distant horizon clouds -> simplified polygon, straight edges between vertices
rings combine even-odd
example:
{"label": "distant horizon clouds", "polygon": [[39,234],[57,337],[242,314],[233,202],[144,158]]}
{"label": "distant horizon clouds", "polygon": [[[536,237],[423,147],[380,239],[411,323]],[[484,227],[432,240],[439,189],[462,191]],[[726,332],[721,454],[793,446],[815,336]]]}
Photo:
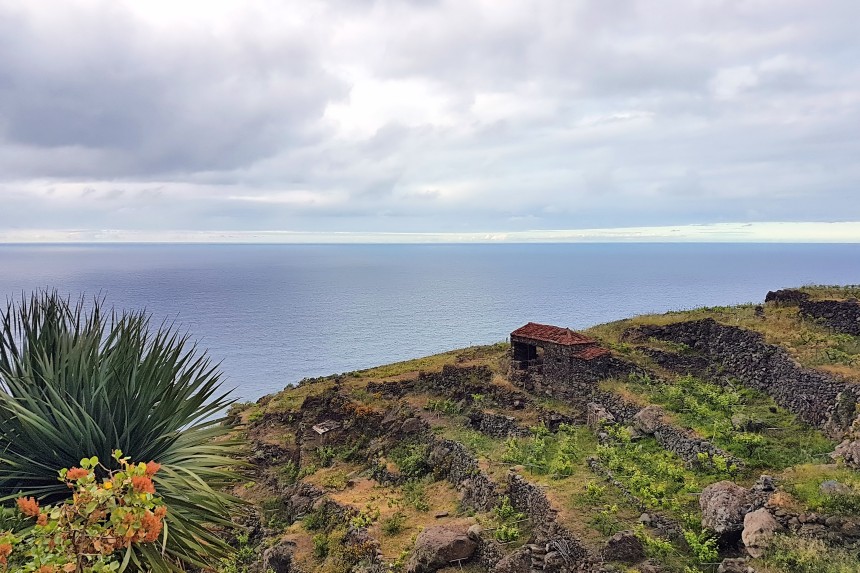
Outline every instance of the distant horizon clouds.
{"label": "distant horizon clouds", "polygon": [[860,4],[852,1],[746,0],[664,1],[506,0],[150,1],[66,0],[49,3],[0,0],[0,242],[55,240],[173,240],[312,240],[436,242],[441,241],[671,240],[860,241],[860,37],[856,33]]}

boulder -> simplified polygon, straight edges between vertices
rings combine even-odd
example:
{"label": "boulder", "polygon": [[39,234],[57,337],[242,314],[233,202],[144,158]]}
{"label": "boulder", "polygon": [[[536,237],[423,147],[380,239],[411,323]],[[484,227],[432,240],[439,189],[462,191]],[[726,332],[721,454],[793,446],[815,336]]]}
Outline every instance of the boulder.
{"label": "boulder", "polygon": [[593,430],[600,430],[603,426],[615,423],[615,418],[605,407],[597,403],[591,402],[587,404],[587,425]]}
{"label": "boulder", "polygon": [[770,513],[767,509],[762,508],[746,514],[743,521],[742,540],[749,554],[754,558],[762,557],[776,532],[783,528]]}
{"label": "boulder", "polygon": [[605,561],[616,561],[626,563],[635,563],[641,560],[645,557],[645,550],[641,540],[630,530],[617,533],[608,540],[602,551],[602,556]]}
{"label": "boulder", "polygon": [[528,550],[524,548],[520,548],[503,558],[491,569],[492,573],[530,573],[531,559]]}
{"label": "boulder", "polygon": [[640,410],[637,414],[633,416],[634,427],[638,430],[646,434],[652,434],[658,430],[664,425],[663,418],[665,411],[659,406],[651,405]]}
{"label": "boulder", "polygon": [[473,555],[477,547],[477,543],[469,537],[466,527],[441,526],[434,526],[424,530],[417,536],[414,549],[406,567],[407,573],[430,573],[459,561],[466,561]]}
{"label": "boulder", "polygon": [[292,554],[296,544],[291,541],[283,540],[263,551],[262,558],[263,563],[262,567],[265,572],[270,570],[274,573],[292,573]]}
{"label": "boulder", "polygon": [[852,493],[852,489],[848,486],[836,480],[826,480],[819,485],[820,492],[826,495],[849,495]]}
{"label": "boulder", "polygon": [[856,469],[860,469],[860,440],[845,440],[837,446],[831,457],[842,459],[847,465]]}
{"label": "boulder", "polygon": [[423,429],[424,424],[420,418],[414,417],[405,419],[400,428],[400,432],[405,436],[418,433]]}
{"label": "boulder", "polygon": [[724,480],[707,486],[702,492],[699,501],[702,512],[702,526],[720,535],[742,531],[744,522],[744,516],[748,512],[750,503],[750,491],[730,481]]}
{"label": "boulder", "polygon": [[717,573],[755,573],[755,570],[747,564],[746,559],[742,558],[725,558],[718,567]]}

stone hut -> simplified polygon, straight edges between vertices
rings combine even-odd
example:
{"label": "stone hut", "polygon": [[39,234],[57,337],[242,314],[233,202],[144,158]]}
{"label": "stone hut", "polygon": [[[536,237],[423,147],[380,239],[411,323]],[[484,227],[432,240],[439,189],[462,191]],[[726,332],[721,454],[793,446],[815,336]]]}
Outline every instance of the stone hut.
{"label": "stone hut", "polygon": [[595,339],[566,328],[530,322],[511,333],[511,369],[514,378],[526,385],[553,386],[561,383],[567,386],[580,382],[592,382],[599,378],[596,374],[603,369],[604,362],[609,359],[610,351],[600,346]]}

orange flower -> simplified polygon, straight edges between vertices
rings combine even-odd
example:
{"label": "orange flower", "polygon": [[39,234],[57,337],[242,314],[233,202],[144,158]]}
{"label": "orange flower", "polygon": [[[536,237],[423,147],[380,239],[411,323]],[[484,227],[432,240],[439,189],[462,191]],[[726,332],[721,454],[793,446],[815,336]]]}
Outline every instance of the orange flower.
{"label": "orange flower", "polygon": [[56,570],[55,566],[51,565],[44,565],[39,568],[37,573],[56,573]]}
{"label": "orange flower", "polygon": [[2,543],[0,546],[0,563],[5,564],[7,563],[7,557],[11,554],[12,550],[12,545],[8,543]]}
{"label": "orange flower", "polygon": [[40,513],[38,517],[36,522],[38,526],[43,526],[47,524],[47,515],[43,513]]}
{"label": "orange flower", "polygon": [[19,509],[24,515],[31,517],[35,517],[39,515],[39,505],[37,501],[32,497],[26,498],[22,497],[17,499],[16,502]]}
{"label": "orange flower", "polygon": [[141,520],[142,529],[141,532],[143,534],[142,539],[143,542],[152,542],[157,539],[162,529],[163,524],[162,524],[161,519],[151,512],[147,510]]}
{"label": "orange flower", "polygon": [[155,512],[154,512],[157,517],[162,518],[167,514],[167,507],[165,506],[158,506],[155,510]]}
{"label": "orange flower", "polygon": [[146,464],[146,475],[151,477],[161,469],[161,464],[151,461]]}
{"label": "orange flower", "polygon": [[141,493],[146,493],[155,494],[155,489],[154,484],[150,478],[146,476],[135,476],[131,479],[133,488],[137,491]]}
{"label": "orange flower", "polygon": [[87,470],[80,468],[74,467],[70,468],[66,474],[66,478],[68,481],[72,481],[88,476],[89,472]]}

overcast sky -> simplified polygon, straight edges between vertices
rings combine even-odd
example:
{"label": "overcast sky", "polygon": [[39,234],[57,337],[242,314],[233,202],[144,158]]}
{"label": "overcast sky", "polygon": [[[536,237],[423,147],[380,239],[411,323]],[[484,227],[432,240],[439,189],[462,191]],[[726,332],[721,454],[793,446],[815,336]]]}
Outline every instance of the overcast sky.
{"label": "overcast sky", "polygon": [[0,1],[0,240],[68,230],[152,237],[214,232],[378,233],[462,234],[519,233],[544,230],[660,227],[753,222],[860,222],[860,3],[856,0],[659,0],[507,0],[155,1]]}

